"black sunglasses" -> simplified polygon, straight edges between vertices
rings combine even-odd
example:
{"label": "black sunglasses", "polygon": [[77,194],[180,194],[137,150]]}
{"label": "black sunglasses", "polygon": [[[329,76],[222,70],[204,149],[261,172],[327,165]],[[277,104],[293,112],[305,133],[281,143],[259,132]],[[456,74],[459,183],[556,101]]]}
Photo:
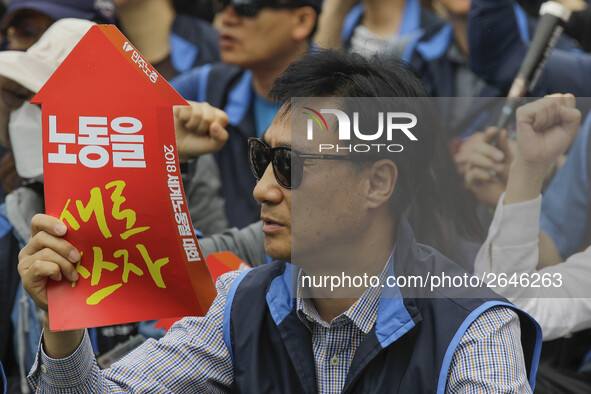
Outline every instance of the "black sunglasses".
{"label": "black sunglasses", "polygon": [[275,0],[214,0],[215,13],[221,12],[226,7],[231,4],[238,15],[251,18],[255,17],[262,8],[273,8],[277,9],[288,8],[299,8],[308,5],[305,1],[299,0],[294,1],[290,0],[281,3]]}
{"label": "black sunglasses", "polygon": [[297,188],[302,183],[304,160],[309,159],[332,160],[347,160],[352,159],[350,155],[309,154],[298,152],[288,147],[278,147],[272,148],[267,145],[262,139],[251,137],[248,141],[250,169],[257,180],[261,179],[270,162],[272,165],[274,174],[277,181],[281,186],[287,189]]}

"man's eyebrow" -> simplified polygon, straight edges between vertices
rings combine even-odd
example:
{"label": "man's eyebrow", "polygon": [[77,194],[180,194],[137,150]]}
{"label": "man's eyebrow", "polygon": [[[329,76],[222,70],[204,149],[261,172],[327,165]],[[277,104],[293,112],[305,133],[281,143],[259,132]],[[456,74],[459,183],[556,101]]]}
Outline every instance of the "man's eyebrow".
{"label": "man's eyebrow", "polygon": [[[280,147],[291,148],[292,146],[290,142],[277,142],[275,146],[276,147]],[[271,144],[263,135],[262,140],[269,146],[271,146]]]}
{"label": "man's eyebrow", "polygon": [[[267,131],[270,129],[267,129],[261,136],[260,138],[269,146],[271,146],[271,142],[267,139]],[[279,147],[283,147],[290,148],[292,147],[291,142],[277,142],[276,146]]]}

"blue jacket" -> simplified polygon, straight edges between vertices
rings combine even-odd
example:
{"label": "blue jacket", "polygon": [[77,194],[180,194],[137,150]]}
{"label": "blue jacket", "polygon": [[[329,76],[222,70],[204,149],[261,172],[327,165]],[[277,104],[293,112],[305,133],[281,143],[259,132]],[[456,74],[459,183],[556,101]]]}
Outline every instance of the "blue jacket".
{"label": "blue jacket", "polygon": [[[486,288],[471,289],[463,288],[443,289],[435,296],[420,289],[402,288],[387,288],[380,301],[375,325],[357,348],[345,382],[343,393],[444,393],[448,372],[455,349],[471,322],[492,306],[503,305],[515,310],[520,317],[522,333],[521,338],[530,385],[534,386],[541,345],[541,330],[534,320]],[[224,313],[223,336],[233,361],[234,375],[234,386],[237,392],[251,392],[255,386],[258,392],[317,393],[311,334],[296,314],[295,299],[291,297],[291,285],[298,274],[292,274],[292,266],[284,262],[276,261],[246,272],[236,279],[229,290]],[[433,249],[415,243],[409,224],[403,219],[398,227],[398,236],[394,262],[389,265],[389,275],[436,275],[444,272],[448,275],[463,275],[463,270]]]}
{"label": "blue jacket", "polygon": [[0,388],[2,388],[2,393],[8,392],[7,391],[7,380],[4,371],[3,366],[2,368],[2,364],[0,361]]}
{"label": "blue jacket", "polygon": [[253,101],[252,74],[248,71],[222,63],[215,63],[197,68],[174,79],[171,84],[185,99],[202,102],[207,102],[213,106],[222,109],[228,114],[229,122],[227,129],[230,136],[225,146],[215,155],[219,166],[222,183],[222,192],[225,199],[225,207],[230,227],[237,227],[241,228],[257,220],[260,213],[258,206],[252,195],[255,184],[255,179],[250,170],[248,162],[247,138],[256,136],[256,127],[252,107]]}
{"label": "blue jacket", "polygon": [[591,168],[591,113],[589,113],[584,121],[576,138],[571,145],[567,159],[563,166],[556,174],[544,192],[543,196],[540,221],[540,229],[547,233],[553,240],[562,256],[567,257],[575,253],[581,248],[591,243],[591,222],[590,218],[591,204],[591,188],[590,184]]}
{"label": "blue jacket", "polygon": [[[436,31],[445,25],[445,21],[440,18],[428,10],[422,7],[419,0],[407,0],[403,13],[399,30],[397,34],[401,37],[419,35],[425,32]],[[363,4],[358,4],[351,9],[345,18],[341,32],[341,37],[344,48],[349,48],[354,29],[358,26],[361,21],[364,12],[364,8]]]}
{"label": "blue jacket", "polygon": [[41,334],[42,322],[37,313],[37,308],[33,301],[23,290],[17,270],[19,252],[26,244],[8,219],[6,202],[0,206],[0,270],[3,274],[0,283],[0,330],[0,347],[2,351],[1,357],[6,360],[8,358],[6,352],[9,344],[9,340],[13,341],[14,358],[19,366],[20,380],[21,387],[27,387],[26,378],[26,372],[32,367]]}
{"label": "blue jacket", "polygon": [[[456,86],[456,77],[457,68],[461,66],[457,61],[451,58],[449,51],[455,39],[453,29],[450,24],[445,24],[441,28],[423,32],[408,44],[404,61],[408,61],[417,71],[429,92],[435,97],[457,97]],[[484,82],[476,96],[483,99],[474,100],[461,119],[451,119],[453,100],[436,100],[441,107],[439,112],[446,127],[449,137],[459,136],[464,137],[468,136],[477,130],[483,130],[488,126],[496,124],[504,100],[484,99],[507,96],[509,85],[498,84],[484,77]],[[508,7],[504,20],[510,20],[513,26],[515,36],[511,39],[526,46],[534,32],[536,24],[535,19],[529,17],[516,3]],[[557,47],[567,49],[576,48],[577,44],[570,39],[563,37],[559,40]],[[473,50],[471,45],[469,61],[471,67],[477,60],[481,50]],[[495,26],[494,31],[504,32],[503,27]],[[518,68],[521,59],[512,59]],[[469,37],[474,33],[470,29]],[[489,28],[486,34],[491,34]],[[483,76],[476,72],[479,77]]]}
{"label": "blue jacket", "polygon": [[170,57],[174,69],[179,73],[183,73],[197,66],[215,62],[220,60],[218,32],[207,22],[198,18],[179,14],[174,19],[169,39],[171,48]]}
{"label": "blue jacket", "polygon": [[0,272],[3,272],[0,276],[0,320],[2,323],[0,325],[0,360],[7,360],[12,331],[9,323],[13,306],[20,280],[17,269],[17,257],[20,250],[19,243],[12,233],[12,226],[4,214],[5,205],[3,203],[0,207]]}
{"label": "blue jacket", "polygon": [[[517,22],[513,14],[514,0],[472,0],[468,23],[469,48],[471,54],[470,67],[477,75],[499,88],[507,90],[517,73],[528,48],[528,44],[521,39]],[[530,96],[540,97],[547,94],[567,92],[579,96],[591,96],[591,54],[561,50],[560,44],[551,54],[535,88]],[[561,37],[562,42],[569,41]]]}
{"label": "blue jacket", "polygon": [[[407,0],[401,26],[398,34],[408,40],[401,59],[409,62],[418,73],[430,94],[435,97],[457,97],[455,86],[455,77],[458,65],[447,54],[454,41],[453,29],[451,25],[420,5],[418,0]],[[490,113],[489,104],[484,101],[480,101],[468,112],[469,116],[455,124],[451,118],[453,112],[450,108],[453,104],[451,100],[439,100],[441,117],[450,137],[462,134],[466,136],[483,127],[485,119],[495,118],[499,109]],[[354,7],[345,18],[341,35],[345,48],[349,47],[354,28],[361,22],[364,8],[361,4]],[[525,40],[529,39],[527,18],[521,8],[516,8],[516,13],[519,17],[520,32]],[[501,89],[491,85],[485,85],[478,95],[482,97],[498,97],[503,95]]]}

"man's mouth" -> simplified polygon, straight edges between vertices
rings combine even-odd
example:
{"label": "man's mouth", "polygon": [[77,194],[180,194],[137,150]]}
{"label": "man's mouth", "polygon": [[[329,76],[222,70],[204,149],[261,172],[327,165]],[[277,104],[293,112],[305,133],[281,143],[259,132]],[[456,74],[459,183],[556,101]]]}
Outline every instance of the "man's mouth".
{"label": "man's mouth", "polygon": [[220,43],[220,47],[224,48],[225,47],[229,47],[235,45],[237,41],[232,35],[227,34],[223,33],[225,34],[220,34],[219,39]]}
{"label": "man's mouth", "polygon": [[270,234],[280,230],[285,227],[284,225],[277,221],[271,218],[265,216],[261,216],[261,219],[263,223],[263,232],[266,234]]}

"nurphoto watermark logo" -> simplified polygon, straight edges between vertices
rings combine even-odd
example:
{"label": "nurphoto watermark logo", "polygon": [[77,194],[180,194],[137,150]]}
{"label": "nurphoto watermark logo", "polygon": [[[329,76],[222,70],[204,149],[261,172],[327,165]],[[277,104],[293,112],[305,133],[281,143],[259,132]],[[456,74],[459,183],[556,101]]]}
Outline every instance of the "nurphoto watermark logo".
{"label": "nurphoto watermark logo", "polygon": [[[310,117],[307,121],[307,140],[314,140],[314,122],[318,125],[321,131],[328,131],[328,124],[323,114],[335,115],[338,126],[338,135],[339,143],[335,144],[322,143],[317,147],[320,153],[345,151],[358,153],[388,151],[394,153],[403,151],[404,147],[398,143],[390,143],[393,139],[394,133],[402,132],[411,141],[418,141],[418,138],[410,130],[417,125],[417,118],[414,114],[406,112],[377,112],[377,131],[369,133],[360,130],[360,112],[353,112],[353,122],[343,110],[322,108],[318,111],[310,107],[303,107],[303,114]],[[358,140],[368,143],[351,143],[352,135]]]}

